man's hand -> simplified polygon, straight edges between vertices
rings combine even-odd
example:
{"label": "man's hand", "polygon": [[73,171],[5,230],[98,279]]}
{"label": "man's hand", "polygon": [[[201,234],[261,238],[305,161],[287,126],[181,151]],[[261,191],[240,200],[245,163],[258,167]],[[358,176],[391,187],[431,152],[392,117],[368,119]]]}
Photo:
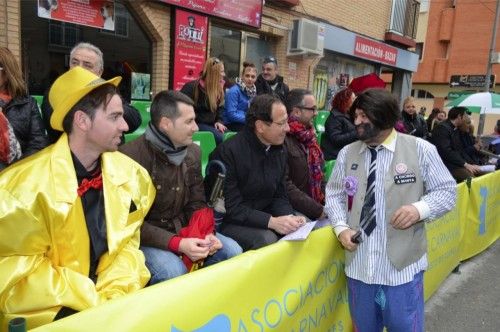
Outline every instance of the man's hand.
{"label": "man's hand", "polygon": [[223,247],[223,246],[220,240],[213,234],[208,234],[205,238],[205,240],[207,240],[210,242],[209,251],[208,255],[212,255],[216,253],[217,251]]}
{"label": "man's hand", "polygon": [[356,231],[352,229],[346,229],[339,234],[338,238],[342,245],[345,249],[352,252],[353,251],[357,248],[358,244],[352,242],[351,240],[352,236],[356,234]]}
{"label": "man's hand", "polygon": [[420,220],[420,215],[416,207],[410,204],[411,205],[405,205],[396,210],[394,214],[391,219],[390,223],[394,228],[399,229],[406,229],[414,224]]}
{"label": "man's hand", "polygon": [[275,230],[278,233],[284,235],[288,234],[296,230],[300,227],[306,223],[305,217],[301,216],[287,215],[288,216],[271,217],[268,224],[268,228]]}
{"label": "man's hand", "polygon": [[205,239],[191,238],[182,238],[179,244],[179,252],[180,252],[188,256],[191,261],[195,262],[202,259],[206,258],[208,256],[210,249],[210,240]]}
{"label": "man's hand", "polygon": [[478,165],[474,165],[466,163],[465,162],[464,166],[466,169],[474,175],[475,175],[481,172],[480,167]]}

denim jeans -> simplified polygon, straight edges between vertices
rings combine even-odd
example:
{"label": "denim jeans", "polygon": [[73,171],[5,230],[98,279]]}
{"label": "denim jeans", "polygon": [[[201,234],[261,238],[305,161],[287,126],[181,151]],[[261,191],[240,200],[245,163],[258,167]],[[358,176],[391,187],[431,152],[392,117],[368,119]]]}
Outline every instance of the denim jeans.
{"label": "denim jeans", "polygon": [[[172,252],[153,247],[141,246],[140,248],[144,253],[146,261],[146,265],[151,274],[149,285],[151,285],[182,275],[188,272],[182,260],[179,256]],[[223,248],[219,250],[213,255],[209,256],[205,259],[204,266],[208,266],[227,259],[242,253],[242,248],[233,240],[217,232],[216,237],[221,241]]]}
{"label": "denim jeans", "polygon": [[223,140],[223,133],[222,133],[213,126],[215,125],[210,125],[203,123],[199,123],[197,124],[198,126],[200,131],[209,131],[213,133],[216,143],[216,145],[219,145]]}

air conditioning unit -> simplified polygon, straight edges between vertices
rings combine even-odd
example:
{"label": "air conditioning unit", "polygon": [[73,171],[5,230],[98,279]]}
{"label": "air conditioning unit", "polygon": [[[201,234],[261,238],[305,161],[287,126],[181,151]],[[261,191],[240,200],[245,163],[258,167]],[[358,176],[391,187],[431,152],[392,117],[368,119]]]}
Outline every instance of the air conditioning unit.
{"label": "air conditioning unit", "polygon": [[325,26],[317,22],[302,18],[293,20],[293,26],[291,31],[289,31],[289,38],[287,54],[288,56],[299,55],[323,55],[324,42],[325,36]]}

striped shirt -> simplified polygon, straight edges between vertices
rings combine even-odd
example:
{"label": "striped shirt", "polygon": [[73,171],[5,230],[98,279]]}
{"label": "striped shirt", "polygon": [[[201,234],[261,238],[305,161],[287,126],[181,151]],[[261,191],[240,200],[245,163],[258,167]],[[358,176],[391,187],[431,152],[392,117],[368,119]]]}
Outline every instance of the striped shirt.
{"label": "striped shirt", "polygon": [[[427,258],[425,254],[416,262],[399,271],[391,264],[387,252],[387,227],[391,227],[385,215],[385,195],[384,188],[385,178],[391,164],[396,145],[397,135],[394,130],[379,148],[377,158],[375,187],[376,215],[377,225],[369,237],[363,236],[363,242],[358,245],[353,259],[350,265],[346,267],[346,276],[370,284],[377,284],[393,286],[404,284],[413,280],[415,274],[427,268]],[[456,183],[440,158],[435,147],[423,139],[417,138],[416,143],[419,166],[422,177],[425,183],[425,192],[420,201],[413,203],[419,212],[421,220],[438,218],[453,208],[456,200]],[[345,166],[347,146],[340,151],[337,159],[335,168],[326,188],[326,212],[337,236],[344,230],[348,228],[346,204],[347,196],[344,190]],[[364,144],[360,152],[365,154],[365,168],[368,172],[370,161],[370,152]]]}

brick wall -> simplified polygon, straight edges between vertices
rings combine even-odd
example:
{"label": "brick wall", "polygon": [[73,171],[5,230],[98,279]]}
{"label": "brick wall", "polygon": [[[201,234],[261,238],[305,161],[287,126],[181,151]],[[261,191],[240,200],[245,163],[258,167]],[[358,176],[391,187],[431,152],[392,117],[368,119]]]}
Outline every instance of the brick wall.
{"label": "brick wall", "polygon": [[20,57],[21,53],[20,42],[21,38],[20,33],[20,4],[19,0],[12,1],[6,0],[0,0],[0,46],[9,48],[16,57],[21,64]]}
{"label": "brick wall", "polygon": [[[249,28],[244,30],[267,35],[272,43],[272,48],[279,63],[279,70],[291,88],[298,87],[311,87],[314,68],[320,60],[320,56],[306,57],[287,57],[288,30],[283,27],[291,27],[292,19],[303,17],[322,20],[382,41],[389,24],[392,0],[303,0],[298,6],[290,8],[276,6],[272,4],[266,5],[263,10],[263,23],[260,30]],[[137,0],[137,1],[126,0],[127,6],[132,12],[152,42],[152,89],[153,93],[169,88],[168,84],[170,65],[170,27],[171,7],[156,1]],[[0,45],[9,47],[19,59],[21,54],[20,39],[20,0],[0,0]],[[234,25],[230,21],[223,24]]]}
{"label": "brick wall", "polygon": [[[468,74],[486,74],[486,69],[489,49],[491,40],[493,23],[496,5],[494,1],[487,2],[476,0],[457,0],[453,9],[451,0],[447,1],[431,1],[429,11],[429,23],[424,48],[424,57],[413,77],[413,83],[448,83],[451,75]],[[493,73],[500,76],[500,66],[493,66]],[[500,34],[497,34],[497,50],[500,43]]]}

